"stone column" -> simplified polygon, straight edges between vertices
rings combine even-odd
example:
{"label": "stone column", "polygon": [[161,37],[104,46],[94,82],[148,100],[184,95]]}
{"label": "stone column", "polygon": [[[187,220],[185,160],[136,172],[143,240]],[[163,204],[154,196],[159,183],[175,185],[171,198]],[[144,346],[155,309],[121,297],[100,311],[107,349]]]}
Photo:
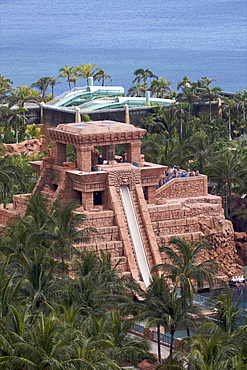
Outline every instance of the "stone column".
{"label": "stone column", "polygon": [[40,104],[40,124],[44,124],[44,107],[45,103],[42,101]]}
{"label": "stone column", "polygon": [[85,192],[87,193],[83,193],[82,200],[82,204],[84,208],[86,211],[90,211],[93,207],[94,206],[93,201],[93,192]]}
{"label": "stone column", "polygon": [[156,204],[156,186],[148,186],[146,191],[147,197],[147,203],[150,204]]}
{"label": "stone column", "polygon": [[109,162],[113,161],[115,157],[115,145],[113,144],[109,145],[107,145],[102,147],[102,158],[107,160]]}
{"label": "stone column", "polygon": [[77,168],[82,171],[87,172],[91,172],[92,166],[92,153],[93,147],[90,146],[86,147],[76,146],[77,154]]}
{"label": "stone column", "polygon": [[62,163],[66,161],[66,145],[58,142],[54,142],[54,141],[52,142],[53,148],[52,150],[54,159],[54,164],[62,166],[64,164]]}
{"label": "stone column", "polygon": [[127,162],[132,163],[132,162],[136,162],[139,164],[141,161],[141,141],[139,140],[134,142],[126,144],[127,152]]}

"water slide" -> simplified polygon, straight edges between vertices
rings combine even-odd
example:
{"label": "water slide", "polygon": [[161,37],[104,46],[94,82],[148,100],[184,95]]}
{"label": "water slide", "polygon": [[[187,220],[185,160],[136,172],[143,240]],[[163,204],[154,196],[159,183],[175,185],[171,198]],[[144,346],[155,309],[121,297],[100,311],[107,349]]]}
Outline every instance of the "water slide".
{"label": "water slide", "polygon": [[47,104],[57,107],[78,106],[89,101],[103,97],[113,97],[125,94],[124,93],[124,88],[120,86],[110,87],[112,86],[88,86],[80,88],[75,88],[62,94],[54,99]]}
{"label": "water slide", "polygon": [[137,261],[144,283],[147,288],[150,285],[151,277],[150,271],[147,260],[142,240],[137,220],[135,212],[130,193],[128,186],[120,186],[120,192],[128,224],[135,251]]}
{"label": "water slide", "polygon": [[[127,104],[130,108],[133,107],[142,107],[146,105],[147,104],[146,99],[145,97],[131,97],[125,96],[123,97],[107,98],[103,98],[91,100],[88,100],[79,105],[80,109],[84,112],[88,111],[99,110],[113,109],[122,108]],[[150,98],[150,103],[154,105],[163,105],[168,106],[175,102],[174,101],[170,99]]]}
{"label": "water slide", "polygon": [[124,88],[120,86],[90,86],[92,85],[84,87],[77,87],[69,91],[65,92],[51,101],[46,104],[56,107],[68,107],[72,110],[74,106],[78,106],[83,112],[95,110],[110,109],[123,108],[126,104],[130,107],[141,107],[147,105],[145,104],[162,105],[168,106],[176,101],[169,99],[164,99],[152,97],[132,97],[124,96]]}

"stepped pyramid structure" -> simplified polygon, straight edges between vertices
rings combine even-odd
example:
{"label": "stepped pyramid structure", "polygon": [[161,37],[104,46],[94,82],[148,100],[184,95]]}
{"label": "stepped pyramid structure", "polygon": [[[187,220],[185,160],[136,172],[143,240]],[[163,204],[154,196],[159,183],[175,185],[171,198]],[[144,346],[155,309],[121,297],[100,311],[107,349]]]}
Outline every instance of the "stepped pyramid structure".
{"label": "stepped pyramid structure", "polygon": [[[78,201],[81,206],[75,211],[86,214],[87,218],[82,227],[96,227],[99,235],[94,235],[88,245],[77,245],[78,249],[100,250],[111,252],[113,259],[122,259],[121,268],[123,274],[130,274],[144,287],[149,285],[150,271],[153,266],[164,261],[165,256],[160,254],[159,247],[168,241],[171,236],[185,237],[188,241],[205,238],[212,243],[213,250],[201,256],[202,259],[215,258],[220,264],[220,275],[228,279],[232,276],[241,274],[241,267],[236,263],[237,257],[232,224],[224,218],[220,197],[208,194],[207,177],[203,175],[194,177],[176,178],[156,189],[167,167],[145,162],[141,152],[141,141],[146,131],[128,124],[111,121],[96,121],[65,124],[61,124],[49,130],[53,148],[41,162],[30,162],[40,175],[34,190],[39,190],[52,203],[58,196],[63,202]],[[23,212],[29,195],[17,195],[13,198],[15,211]],[[73,145],[76,150],[76,163],[66,161],[66,145]],[[126,151],[123,162],[115,154],[117,144],[122,144]]]}

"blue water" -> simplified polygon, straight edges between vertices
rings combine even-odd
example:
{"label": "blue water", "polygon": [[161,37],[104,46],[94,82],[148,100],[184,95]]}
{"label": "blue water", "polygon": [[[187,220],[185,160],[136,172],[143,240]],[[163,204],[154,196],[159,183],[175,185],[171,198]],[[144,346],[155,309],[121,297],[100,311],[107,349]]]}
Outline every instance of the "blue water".
{"label": "blue water", "polygon": [[[51,75],[56,77],[59,69],[65,65],[77,66],[83,63],[95,63],[113,77],[112,83],[108,80],[108,84],[121,85],[127,90],[132,84],[134,70],[138,68],[149,68],[156,74],[174,82],[171,88],[176,89],[177,83],[187,74],[193,82],[203,76],[217,79],[211,86],[219,86],[228,91],[238,91],[247,88],[247,64],[246,60],[247,38],[247,0],[113,0],[92,0],[88,1],[62,0],[1,0],[0,9],[0,74],[12,79],[15,85],[29,85],[43,76]],[[56,94],[68,89],[66,82],[56,86]],[[80,78],[77,85],[84,86],[86,81]]]}

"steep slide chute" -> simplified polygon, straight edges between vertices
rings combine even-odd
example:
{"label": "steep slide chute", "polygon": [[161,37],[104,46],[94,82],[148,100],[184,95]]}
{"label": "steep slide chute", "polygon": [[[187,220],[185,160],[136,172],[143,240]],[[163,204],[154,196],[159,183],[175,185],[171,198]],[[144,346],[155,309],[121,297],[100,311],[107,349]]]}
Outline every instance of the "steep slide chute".
{"label": "steep slide chute", "polygon": [[150,271],[147,260],[143,244],[139,228],[135,212],[130,193],[128,186],[120,186],[120,192],[128,224],[135,251],[137,261],[144,283],[148,287],[151,281],[151,276]]}

